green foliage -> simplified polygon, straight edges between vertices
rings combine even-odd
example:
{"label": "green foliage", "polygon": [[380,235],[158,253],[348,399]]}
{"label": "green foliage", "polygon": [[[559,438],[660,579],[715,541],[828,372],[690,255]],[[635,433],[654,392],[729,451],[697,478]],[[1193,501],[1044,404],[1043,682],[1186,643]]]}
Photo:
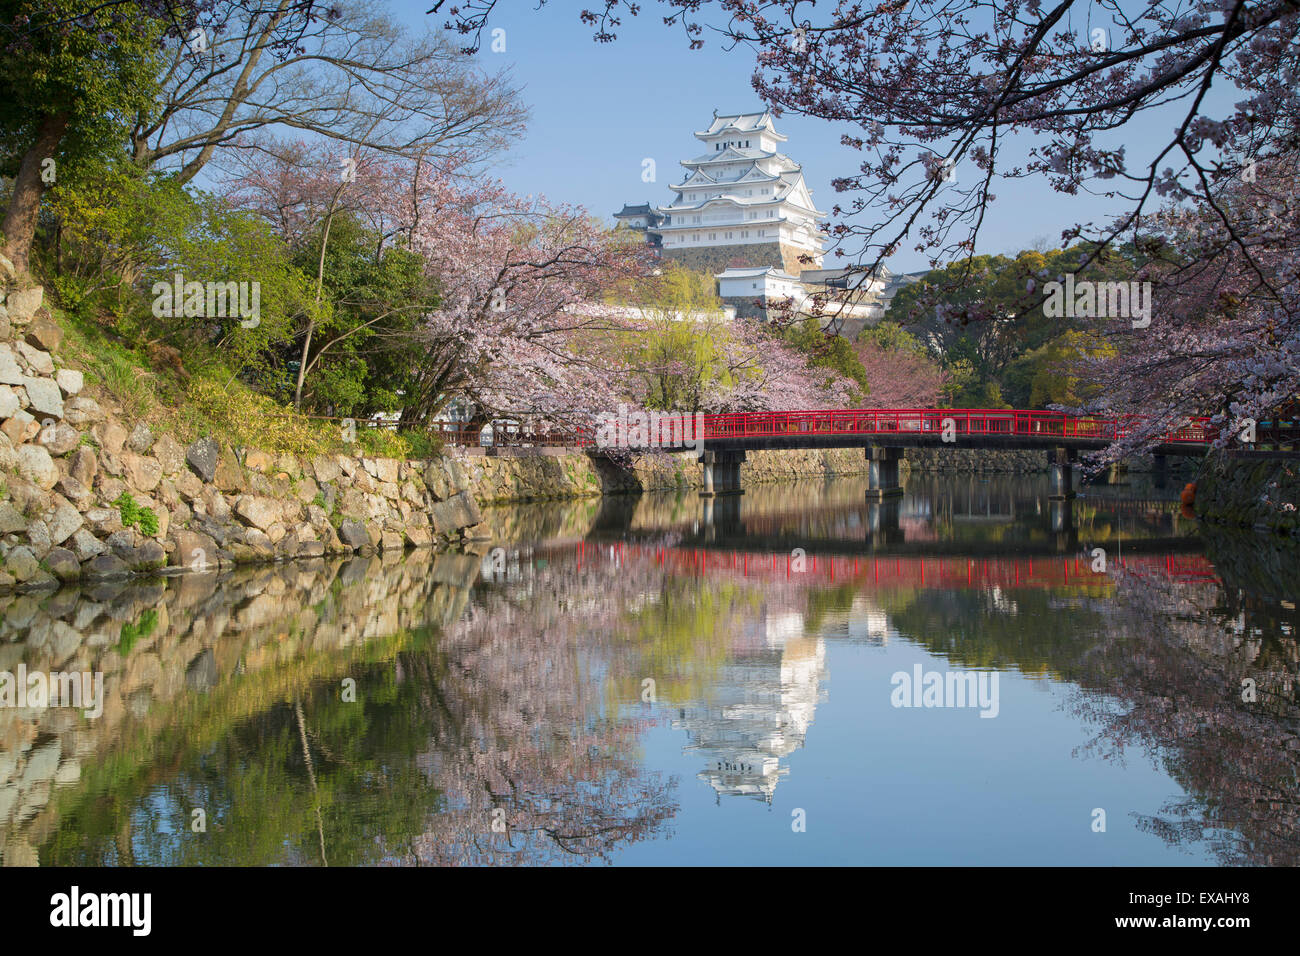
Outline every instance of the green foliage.
{"label": "green foliage", "polygon": [[[729,387],[734,381],[735,372],[727,365],[727,342],[732,333],[723,317],[722,305],[707,277],[671,264],[655,281],[643,283],[631,295],[649,319],[649,329],[622,337],[619,344],[631,365],[640,370],[647,409],[693,412],[701,410],[704,395],[714,386]],[[680,317],[694,313],[717,314],[717,321],[683,322]]]}
{"label": "green foliage", "polygon": [[[438,294],[425,274],[422,257],[401,246],[389,244],[381,257],[376,254],[380,238],[357,219],[338,214],[331,220],[322,276],[322,304],[316,315],[304,392],[304,407],[320,412],[362,418],[376,413],[396,411],[402,407],[401,394],[415,394],[423,347],[414,333],[421,316],[438,305]],[[293,261],[302,273],[314,276],[319,266],[322,229],[296,253]],[[296,354],[289,364],[295,377],[299,358]]]}
{"label": "green foliage", "polygon": [[158,518],[152,508],[139,506],[129,492],[123,491],[113,503],[119,510],[123,526],[128,528],[138,527],[142,534],[152,537],[157,535],[159,528]]}
{"label": "green foliage", "polygon": [[25,25],[23,38],[6,38],[4,56],[0,58],[0,139],[7,147],[0,151],[0,174],[13,177],[40,124],[48,117],[67,116],[67,124],[55,158],[59,177],[76,170],[78,165],[118,149],[135,118],[150,116],[156,109],[157,80],[163,65],[160,23],[143,15],[134,3],[113,4],[90,0],[60,0],[59,4],[33,0],[18,0],[5,4],[4,22]]}
{"label": "green foliage", "polygon": [[863,328],[857,339],[858,344],[872,344],[885,351],[896,351],[923,356],[928,355],[928,350],[923,342],[896,322],[882,321],[875,326]]}
{"label": "green foliage", "polygon": [[792,325],[783,331],[783,337],[788,344],[808,356],[810,367],[827,370],[825,386],[839,379],[850,379],[858,384],[857,394],[851,399],[852,404],[859,404],[869,391],[867,373],[859,357],[850,342],[842,336],[826,333],[815,318],[810,317]]}
{"label": "green foliage", "polygon": [[259,448],[272,452],[285,452],[302,456],[338,451],[345,448],[337,424],[317,422],[295,413],[291,407],[284,406],[237,383],[232,383],[227,387],[209,377],[195,377],[187,389],[188,405],[195,433],[206,433],[235,446]]}
{"label": "green foliage", "polygon": [[[274,393],[288,378],[281,350],[296,336],[300,317],[308,306],[310,284],[306,275],[294,265],[285,246],[260,219],[248,213],[231,209],[219,199],[198,195],[173,239],[174,257],[163,257],[144,275],[150,287],[150,308],[142,322],[155,337],[182,347],[207,347],[210,357],[263,391]],[[186,282],[219,283],[258,283],[258,314],[248,320],[229,307],[225,317],[175,315],[158,318],[155,305],[171,289],[178,272]]]}
{"label": "green foliage", "polygon": [[[1071,389],[1050,384],[1044,363],[1057,363],[1070,348],[1059,345],[1065,335],[1086,333],[1088,319],[1065,320],[1046,317],[1039,303],[1043,283],[1073,272],[1079,279],[1131,278],[1138,265],[1130,250],[1110,253],[1082,268],[1090,249],[1082,245],[1045,252],[1024,251],[1015,256],[976,256],[930,272],[922,280],[900,289],[890,306],[890,313],[906,328],[897,330],[922,345],[949,375],[944,391],[949,405],[959,407],[1011,407],[1038,407],[1067,395]],[[870,332],[888,338],[898,332]]]}
{"label": "green foliage", "polygon": [[1021,355],[1008,369],[1006,377],[1010,397],[1016,405],[1026,404],[1035,407],[1054,405],[1078,407],[1095,395],[1095,387],[1081,379],[1078,363],[1085,358],[1099,358],[1114,355],[1114,348],[1085,332],[1068,331],[1040,347]]}
{"label": "green foliage", "polygon": [[166,261],[195,216],[193,199],[171,176],[145,173],[121,156],[114,158],[90,158],[60,176],[44,199],[45,216],[57,226],[58,243],[47,255],[44,270],[58,304],[84,322],[103,314],[112,315],[121,329],[145,317],[148,303],[134,285],[150,264]]}

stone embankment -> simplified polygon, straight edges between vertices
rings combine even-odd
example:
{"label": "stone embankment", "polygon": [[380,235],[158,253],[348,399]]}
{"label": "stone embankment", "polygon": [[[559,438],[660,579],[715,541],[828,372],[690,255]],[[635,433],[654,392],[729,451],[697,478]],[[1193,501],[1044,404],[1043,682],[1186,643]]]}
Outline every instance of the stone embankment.
{"label": "stone embankment", "polygon": [[950,474],[1028,474],[1044,473],[1048,471],[1047,450],[976,449],[956,447],[939,448],[908,448],[905,453],[908,471],[919,473]]}
{"label": "stone embankment", "polygon": [[[564,454],[530,454],[528,448],[499,455],[469,455],[461,459],[470,489],[480,504],[656,491],[683,491],[701,487],[701,472],[694,453],[658,453],[640,456],[623,464],[577,452]],[[746,484],[864,473],[867,465],[861,448],[824,450],[762,451],[749,453],[741,471]]]}
{"label": "stone embankment", "polygon": [[63,332],[44,305],[42,288],[15,288],[11,264],[0,261],[0,363],[0,591],[43,588],[78,579],[104,580],[168,568],[199,570],[237,563],[429,547],[462,539],[481,519],[464,472],[455,459],[409,461],[335,454],[304,459],[224,446],[208,436],[184,445],[168,434],[155,436],[146,424],[127,422],[107,395],[88,388],[83,373],[59,357]]}
{"label": "stone embankment", "polygon": [[1194,510],[1198,518],[1211,523],[1295,536],[1300,533],[1300,462],[1294,459],[1233,457],[1217,454],[1207,458],[1196,482]]}
{"label": "stone embankment", "polygon": [[[577,452],[562,454],[529,453],[525,450],[508,450],[499,455],[475,455],[463,459],[470,486],[480,503],[489,503],[653,491],[697,490],[701,484],[700,468],[693,453],[664,453],[641,456],[628,463],[618,464]],[[918,474],[996,474],[1023,475],[1044,473],[1048,470],[1047,450],[1013,450],[946,448],[907,448],[904,463],[906,471]],[[848,448],[825,450],[770,450],[749,452],[741,470],[742,483],[746,485],[778,481],[861,474],[867,470],[863,450]],[[1150,469],[1149,460],[1135,464],[1136,471]]]}

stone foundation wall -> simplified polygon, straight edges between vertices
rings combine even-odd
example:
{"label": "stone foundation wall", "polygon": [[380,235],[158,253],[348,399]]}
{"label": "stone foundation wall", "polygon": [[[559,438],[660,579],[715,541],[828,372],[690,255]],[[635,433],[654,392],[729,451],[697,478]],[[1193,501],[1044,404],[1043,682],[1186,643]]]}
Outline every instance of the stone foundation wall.
{"label": "stone foundation wall", "polygon": [[1198,518],[1213,523],[1289,535],[1300,535],[1300,460],[1233,458],[1217,454],[1206,459],[1197,478],[1194,509]]}
{"label": "stone foundation wall", "polygon": [[807,251],[775,241],[763,243],[732,244],[664,250],[663,258],[679,262],[691,270],[715,275],[730,267],[745,268],[776,267],[797,278],[804,269],[816,268],[816,264],[800,262],[799,257]]}
{"label": "stone foundation wall", "polygon": [[[43,304],[43,289],[9,289],[0,308],[0,591],[55,587],[62,581],[117,578],[170,567],[197,570],[235,563],[430,546],[460,538],[481,519],[464,474],[454,460],[404,461],[327,454],[306,460],[223,446],[206,437],[184,447],[169,435],[155,436],[146,424],[125,422],[106,394],[87,391],[83,374],[58,357],[63,334]],[[0,292],[12,279],[12,266],[0,257]]]}
{"label": "stone foundation wall", "polygon": [[[907,448],[904,455],[909,469],[914,472],[932,474],[1031,474],[1046,473],[1048,469],[1048,450],[980,449],[955,448]],[[1166,460],[1166,473],[1170,482],[1192,480],[1199,465],[1198,459],[1170,456]],[[1138,455],[1124,463],[1125,471],[1133,473],[1148,473],[1154,470],[1153,457]]]}
{"label": "stone foundation wall", "polygon": [[951,448],[906,448],[904,457],[910,471],[920,473],[953,474],[1026,474],[1045,473],[1048,469],[1047,450],[970,449],[955,447]]}
{"label": "stone foundation wall", "polygon": [[729,297],[720,297],[723,304],[734,308],[737,318],[763,320],[767,319],[767,309],[761,298],[749,297]]}
{"label": "stone foundation wall", "polygon": [[[471,492],[480,503],[580,497],[590,495],[698,489],[701,483],[701,471],[694,452],[641,456],[627,465],[617,465],[606,459],[597,459],[580,452],[562,456],[540,455],[467,456],[460,459]],[[835,449],[827,450],[761,451],[749,453],[741,469],[742,484],[865,473],[867,464],[862,449]]]}

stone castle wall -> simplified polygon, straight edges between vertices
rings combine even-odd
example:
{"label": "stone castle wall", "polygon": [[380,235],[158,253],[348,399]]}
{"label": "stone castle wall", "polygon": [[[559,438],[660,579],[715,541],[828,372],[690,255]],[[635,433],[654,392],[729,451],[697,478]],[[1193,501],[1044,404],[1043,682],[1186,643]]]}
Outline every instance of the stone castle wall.
{"label": "stone castle wall", "polygon": [[953,474],[1032,474],[1046,472],[1048,468],[1047,451],[1042,450],[976,449],[951,447],[947,448],[906,448],[905,460],[910,471],[920,473]]}
{"label": "stone castle wall", "polygon": [[663,250],[663,258],[679,262],[691,270],[716,275],[730,267],[749,268],[776,267],[795,277],[804,269],[816,268],[815,264],[799,262],[799,257],[805,251],[773,240],[767,243],[733,244]]}
{"label": "stone castle wall", "polygon": [[[562,455],[539,455],[467,456],[461,460],[468,486],[480,503],[580,497],[591,495],[693,490],[701,486],[701,470],[694,453],[646,454],[624,465],[578,453]],[[866,461],[861,449],[751,451],[741,469],[744,484],[866,473]]]}
{"label": "stone castle wall", "polygon": [[[61,581],[111,579],[170,567],[197,570],[236,563],[431,546],[463,537],[481,519],[464,474],[454,460],[406,461],[326,454],[305,460],[248,449],[237,450],[205,437],[184,447],[169,435],[155,436],[146,424],[125,422],[107,394],[87,389],[83,374],[59,357],[63,333],[43,304],[42,288],[9,289],[0,306],[0,592],[56,587]],[[12,265],[0,257],[0,292],[13,283]]]}
{"label": "stone castle wall", "polygon": [[1197,517],[1214,523],[1295,536],[1300,534],[1300,463],[1289,459],[1232,457],[1216,454],[1206,459],[1197,478],[1194,509]]}

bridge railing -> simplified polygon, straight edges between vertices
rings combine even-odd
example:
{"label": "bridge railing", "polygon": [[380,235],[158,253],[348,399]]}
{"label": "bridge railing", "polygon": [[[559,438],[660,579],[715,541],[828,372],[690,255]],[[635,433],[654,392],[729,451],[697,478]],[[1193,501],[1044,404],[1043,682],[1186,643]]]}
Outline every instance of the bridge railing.
{"label": "bridge railing", "polygon": [[[950,420],[952,431],[959,435],[1093,439],[1111,441],[1125,436],[1138,419],[1111,419],[1067,415],[1059,412],[991,409],[862,409],[782,412],[738,413],[703,416],[703,435],[705,439],[851,435],[942,435]],[[1204,443],[1211,439],[1209,419],[1190,420],[1186,425],[1167,434],[1166,441]]]}
{"label": "bridge railing", "polygon": [[[489,437],[482,436],[479,426],[444,425],[442,434],[449,443],[460,445],[537,445],[594,446],[600,440],[621,447],[679,447],[697,442],[762,438],[916,435],[942,436],[949,421],[957,436],[1068,438],[1112,441],[1125,437],[1141,420],[1135,417],[1106,419],[1048,411],[1001,409],[836,409],[830,410],[754,412],[700,415],[660,413],[639,425],[620,422],[603,435],[587,429],[547,430],[528,425],[494,423]],[[1164,441],[1174,443],[1207,443],[1214,437],[1208,418],[1196,418],[1166,433]]]}

